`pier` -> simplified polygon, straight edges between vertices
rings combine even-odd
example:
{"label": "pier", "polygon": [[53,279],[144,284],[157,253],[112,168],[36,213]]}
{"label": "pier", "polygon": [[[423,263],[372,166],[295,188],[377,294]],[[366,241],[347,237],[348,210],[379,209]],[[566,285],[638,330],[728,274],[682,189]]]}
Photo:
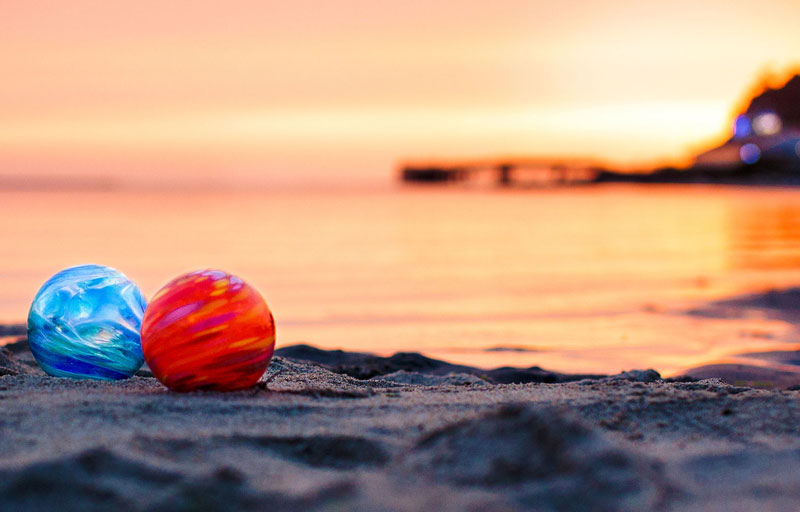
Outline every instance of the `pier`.
{"label": "pier", "polygon": [[603,170],[590,161],[520,158],[519,159],[483,160],[455,163],[421,163],[407,164],[401,167],[400,177],[402,181],[410,183],[442,184],[468,182],[479,182],[493,184],[503,187],[522,186],[559,186],[584,184],[594,182]]}

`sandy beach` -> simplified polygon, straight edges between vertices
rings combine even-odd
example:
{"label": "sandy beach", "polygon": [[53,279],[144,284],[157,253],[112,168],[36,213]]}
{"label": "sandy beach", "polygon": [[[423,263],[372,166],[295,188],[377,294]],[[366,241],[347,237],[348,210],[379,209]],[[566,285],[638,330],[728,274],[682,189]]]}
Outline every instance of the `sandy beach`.
{"label": "sandy beach", "polygon": [[[146,369],[130,380],[114,382],[62,379],[45,376],[36,366],[23,340],[0,349],[0,510],[19,510],[409,510],[698,510],[796,510],[800,495],[800,443],[800,391],[757,389],[726,384],[717,379],[665,381],[654,371],[633,371],[614,376],[572,380],[549,376],[550,383],[495,384],[490,377],[429,367],[420,371],[394,370],[384,358],[372,358],[382,365],[381,375],[361,379],[330,371],[320,363],[277,355],[257,388],[243,392],[176,394],[165,389]],[[338,361],[340,371],[369,370],[360,354],[328,353],[304,347],[288,347],[283,352]],[[403,354],[402,360],[425,360]]]}
{"label": "sandy beach", "polygon": [[732,2],[459,1],[447,2],[282,2],[14,1],[0,1],[0,106],[0,282],[0,512],[352,512],[659,512],[800,511],[800,32],[800,1]]}

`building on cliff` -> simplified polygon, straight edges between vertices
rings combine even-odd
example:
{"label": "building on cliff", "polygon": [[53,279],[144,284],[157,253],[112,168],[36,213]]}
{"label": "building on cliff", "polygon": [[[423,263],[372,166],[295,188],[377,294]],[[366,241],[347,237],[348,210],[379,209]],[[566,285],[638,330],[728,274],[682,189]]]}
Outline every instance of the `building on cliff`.
{"label": "building on cliff", "polygon": [[782,87],[775,89],[768,89],[752,99],[747,109],[736,118],[733,124],[731,137],[723,144],[696,156],[694,169],[739,169],[743,166],[750,166],[767,169],[771,171],[800,172],[800,75],[795,75]]}

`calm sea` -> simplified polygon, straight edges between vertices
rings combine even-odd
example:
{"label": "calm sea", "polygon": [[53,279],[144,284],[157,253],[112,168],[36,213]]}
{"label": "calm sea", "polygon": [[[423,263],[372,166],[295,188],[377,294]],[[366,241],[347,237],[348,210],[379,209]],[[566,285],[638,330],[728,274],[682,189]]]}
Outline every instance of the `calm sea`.
{"label": "calm sea", "polygon": [[399,351],[420,351],[430,356],[477,366],[530,365],[571,372],[616,372],[622,369],[652,367],[667,375],[745,352],[795,348],[800,340],[792,325],[755,315],[742,319],[711,318],[684,314],[687,310],[720,298],[771,288],[800,285],[800,190],[693,187],[607,187],[527,191],[403,188],[366,191],[312,192],[0,192],[0,322],[22,322],[35,291],[50,275],[67,266],[91,262],[117,267],[139,284],[148,297],[179,272],[208,267],[226,269],[247,279],[262,291],[277,319],[279,346],[302,342],[322,347],[390,354]]}

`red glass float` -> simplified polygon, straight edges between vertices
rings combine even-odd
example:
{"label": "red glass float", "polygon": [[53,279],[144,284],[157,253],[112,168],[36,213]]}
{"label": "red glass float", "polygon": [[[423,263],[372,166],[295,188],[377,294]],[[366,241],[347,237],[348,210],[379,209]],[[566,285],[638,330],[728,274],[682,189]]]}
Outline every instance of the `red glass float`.
{"label": "red glass float", "polygon": [[179,276],[159,290],[148,305],[143,318],[141,336],[144,358],[154,375],[171,390],[182,392],[205,390],[230,391],[254,386],[269,365],[275,346],[275,329],[272,314],[259,292],[238,277],[219,270],[202,270]]}

